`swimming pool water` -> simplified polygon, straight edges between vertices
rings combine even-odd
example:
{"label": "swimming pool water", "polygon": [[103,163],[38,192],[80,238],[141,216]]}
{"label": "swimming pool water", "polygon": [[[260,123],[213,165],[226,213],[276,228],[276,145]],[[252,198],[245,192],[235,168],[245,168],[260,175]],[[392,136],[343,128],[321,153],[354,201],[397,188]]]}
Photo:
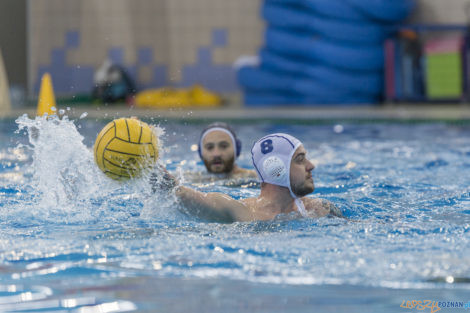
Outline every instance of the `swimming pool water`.
{"label": "swimming pool water", "polygon": [[[411,309],[400,307],[402,301],[421,300],[469,302],[470,279],[470,124],[426,123],[421,124],[389,123],[361,124],[332,122],[319,125],[304,123],[235,123],[234,127],[243,143],[239,164],[251,169],[250,147],[255,139],[271,132],[287,132],[302,140],[316,166],[314,173],[316,190],[313,196],[327,199],[337,204],[348,218],[295,219],[288,216],[269,222],[219,224],[202,221],[182,213],[172,194],[152,194],[145,179],[122,184],[109,180],[95,166],[91,149],[96,135],[109,120],[78,119],[46,120],[39,118],[32,120],[24,116],[15,120],[1,120],[0,129],[0,311],[116,312],[136,311],[145,312],[314,312],[337,311],[360,312],[407,312]],[[202,190],[223,192],[236,198],[253,197],[259,193],[257,187],[242,183],[229,184],[223,181],[191,182],[185,172],[204,171],[196,151],[191,150],[204,124],[173,121],[146,120],[158,124],[165,130],[161,160],[171,172],[181,177],[185,184]]]}

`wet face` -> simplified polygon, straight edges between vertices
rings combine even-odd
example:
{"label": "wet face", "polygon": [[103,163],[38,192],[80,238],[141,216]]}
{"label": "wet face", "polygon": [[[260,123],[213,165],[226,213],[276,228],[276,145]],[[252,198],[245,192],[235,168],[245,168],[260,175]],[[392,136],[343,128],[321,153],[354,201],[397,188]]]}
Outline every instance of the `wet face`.
{"label": "wet face", "polygon": [[306,156],[307,152],[302,144],[296,151],[293,156],[290,167],[290,180],[292,192],[297,196],[302,197],[309,194],[313,192],[315,188],[313,179],[311,171],[316,167],[308,160]]}
{"label": "wet face", "polygon": [[234,164],[234,149],[231,137],[226,133],[222,131],[214,130],[206,135],[203,140],[201,150],[203,161],[208,171],[212,173],[228,173],[232,171]]}

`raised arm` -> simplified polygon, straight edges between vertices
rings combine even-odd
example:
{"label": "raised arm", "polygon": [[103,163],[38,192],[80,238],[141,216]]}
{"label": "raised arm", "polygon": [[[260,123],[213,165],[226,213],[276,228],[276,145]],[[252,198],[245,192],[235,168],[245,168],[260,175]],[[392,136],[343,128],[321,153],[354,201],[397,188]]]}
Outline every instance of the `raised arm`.
{"label": "raised arm", "polygon": [[175,194],[185,208],[185,212],[207,220],[219,222],[230,223],[237,221],[246,221],[251,220],[251,216],[250,211],[245,204],[221,193],[204,193],[185,186],[181,186],[175,177],[168,172],[163,166],[158,166],[150,177],[150,181],[153,192],[160,190],[166,191],[175,190]]}
{"label": "raised arm", "polygon": [[183,186],[176,187],[175,194],[182,203],[187,211],[191,214],[203,219],[217,222],[230,223],[241,220],[244,220],[243,216],[247,213],[247,208],[243,203],[221,193],[205,193]]}

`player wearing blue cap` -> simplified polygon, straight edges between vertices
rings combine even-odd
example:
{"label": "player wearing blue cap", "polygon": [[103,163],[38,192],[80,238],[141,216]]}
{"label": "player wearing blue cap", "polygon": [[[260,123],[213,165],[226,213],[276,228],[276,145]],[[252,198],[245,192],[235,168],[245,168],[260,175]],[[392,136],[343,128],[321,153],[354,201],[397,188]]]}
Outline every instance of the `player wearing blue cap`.
{"label": "player wearing blue cap", "polygon": [[337,216],[342,216],[340,210],[327,200],[304,197],[314,191],[314,184],[311,171],[316,167],[306,157],[307,152],[299,140],[287,134],[277,133],[263,137],[254,144],[251,151],[253,163],[261,183],[261,191],[259,197],[236,200],[224,194],[218,193],[205,193],[183,186],[176,187],[175,194],[190,213],[205,219],[222,222],[265,220],[270,220],[281,214],[288,214],[295,211],[304,217],[320,217],[330,214]]}
{"label": "player wearing blue cap", "polygon": [[211,124],[202,131],[198,144],[198,152],[201,159],[204,163],[206,168],[209,173],[217,174],[221,174],[227,178],[256,177],[256,173],[252,170],[245,169],[238,166],[235,162],[236,158],[240,155],[241,149],[241,142],[237,137],[235,133],[231,127],[225,123],[219,122]]}

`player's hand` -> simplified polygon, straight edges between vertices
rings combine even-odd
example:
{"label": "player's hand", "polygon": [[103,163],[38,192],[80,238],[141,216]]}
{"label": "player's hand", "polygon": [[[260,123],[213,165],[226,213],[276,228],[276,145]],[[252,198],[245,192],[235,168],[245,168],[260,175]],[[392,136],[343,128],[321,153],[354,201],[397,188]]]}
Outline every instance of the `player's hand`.
{"label": "player's hand", "polygon": [[179,184],[178,180],[166,170],[163,166],[159,165],[157,165],[157,166],[150,176],[150,183],[152,188],[152,192],[154,192],[154,193],[159,190],[168,191],[172,190],[174,188]]}

